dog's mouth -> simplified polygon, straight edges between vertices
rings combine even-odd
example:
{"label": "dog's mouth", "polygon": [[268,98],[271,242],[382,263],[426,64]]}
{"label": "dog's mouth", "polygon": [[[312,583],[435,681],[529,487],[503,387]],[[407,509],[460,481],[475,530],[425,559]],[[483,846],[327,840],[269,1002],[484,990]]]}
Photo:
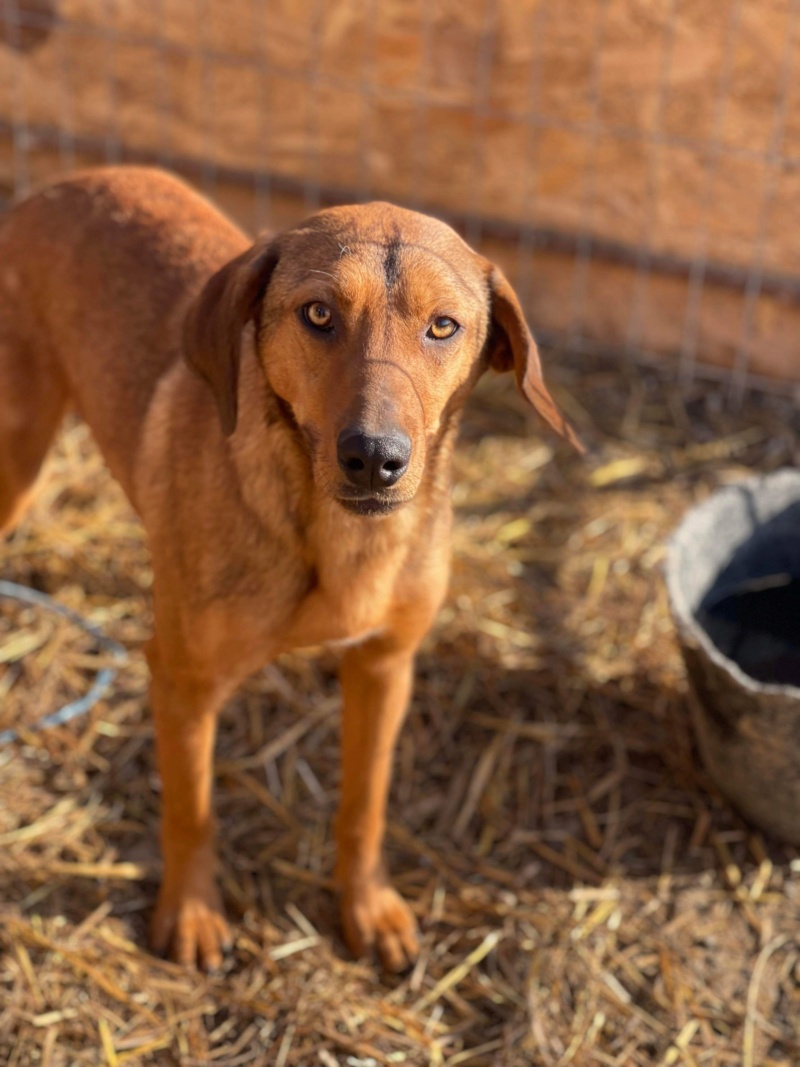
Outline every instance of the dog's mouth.
{"label": "dog's mouth", "polygon": [[354,514],[365,516],[385,516],[395,511],[408,501],[406,499],[386,496],[379,493],[353,493],[343,492],[336,496],[337,502],[346,510]]}

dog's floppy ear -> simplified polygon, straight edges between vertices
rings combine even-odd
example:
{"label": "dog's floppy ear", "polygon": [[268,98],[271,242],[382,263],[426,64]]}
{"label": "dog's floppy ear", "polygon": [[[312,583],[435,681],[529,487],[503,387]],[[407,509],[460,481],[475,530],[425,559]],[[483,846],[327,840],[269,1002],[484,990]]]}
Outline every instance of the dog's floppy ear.
{"label": "dog's floppy ear", "polygon": [[489,283],[491,303],[491,320],[488,344],[490,366],[499,371],[514,370],[519,389],[536,410],[556,432],[566,439],[582,454],[585,450],[574,430],[558,408],[545,386],[537,346],[527,324],[516,294],[501,270],[493,264],[489,264]]}
{"label": "dog's floppy ear", "polygon": [[264,241],[256,244],[221,268],[209,279],[188,311],[184,324],[184,351],[186,360],[195,372],[206,381],[214,394],[223,431],[227,435],[232,434],[237,424],[238,388],[242,330],[254,318],[278,258],[277,243]]}

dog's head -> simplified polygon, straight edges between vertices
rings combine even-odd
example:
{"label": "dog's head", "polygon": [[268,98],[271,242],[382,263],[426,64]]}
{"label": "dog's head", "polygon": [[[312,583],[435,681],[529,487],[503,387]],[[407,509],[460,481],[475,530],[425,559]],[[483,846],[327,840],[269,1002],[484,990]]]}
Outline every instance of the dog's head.
{"label": "dog's head", "polygon": [[346,508],[360,514],[385,514],[413,498],[422,480],[430,453],[484,369],[513,370],[522,393],[557,432],[581,447],[545,387],[536,346],[512,288],[498,267],[474,252],[450,227],[432,218],[382,203],[325,210],[272,240],[259,242],[211,277],[186,319],[186,359],[212,388],[226,435],[236,428],[239,361],[242,329],[251,320],[255,320],[258,354],[270,386],[288,420],[300,429],[312,461],[315,482]]}

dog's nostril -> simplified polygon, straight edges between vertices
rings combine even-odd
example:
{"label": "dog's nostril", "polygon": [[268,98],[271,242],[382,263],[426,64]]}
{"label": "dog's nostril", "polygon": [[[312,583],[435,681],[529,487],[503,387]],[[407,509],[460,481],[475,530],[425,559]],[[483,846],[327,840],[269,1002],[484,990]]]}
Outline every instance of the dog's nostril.
{"label": "dog's nostril", "polygon": [[403,469],[406,464],[401,460],[389,460],[383,463],[382,468],[385,471],[389,473],[394,473]]}
{"label": "dog's nostril", "polygon": [[357,457],[352,457],[346,460],[345,465],[346,469],[353,472],[359,472],[364,470],[365,466],[364,461]]}

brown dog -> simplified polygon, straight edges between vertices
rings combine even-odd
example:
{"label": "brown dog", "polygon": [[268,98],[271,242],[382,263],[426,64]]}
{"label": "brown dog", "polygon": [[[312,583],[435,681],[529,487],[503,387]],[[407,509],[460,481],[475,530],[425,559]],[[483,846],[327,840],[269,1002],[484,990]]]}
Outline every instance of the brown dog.
{"label": "brown dog", "polygon": [[440,221],[381,203],[324,210],[288,232],[250,244],[243,234],[186,185],[156,170],[124,167],[89,172],[51,186],[20,205],[0,223],[0,529],[9,527],[21,511],[64,410],[72,404],[88,422],[104,455],[146,526],[153,557],[155,633],[147,651],[163,794],[163,881],[152,927],[152,946],[182,962],[216,967],[230,938],[215,880],[211,800],[212,757],[217,713],[244,678],[283,651],[326,644],[341,645],[343,786],[336,831],[344,933],[354,954],[377,948],[385,967],[400,968],[416,954],[415,921],[382,868],[381,849],[393,746],[408,703],[415,651],[437,612],[449,577],[449,461],[461,409],[473,384],[488,367],[514,371],[523,392],[558,433],[575,440],[544,387],[537,352],[514,293],[503,275]]}

